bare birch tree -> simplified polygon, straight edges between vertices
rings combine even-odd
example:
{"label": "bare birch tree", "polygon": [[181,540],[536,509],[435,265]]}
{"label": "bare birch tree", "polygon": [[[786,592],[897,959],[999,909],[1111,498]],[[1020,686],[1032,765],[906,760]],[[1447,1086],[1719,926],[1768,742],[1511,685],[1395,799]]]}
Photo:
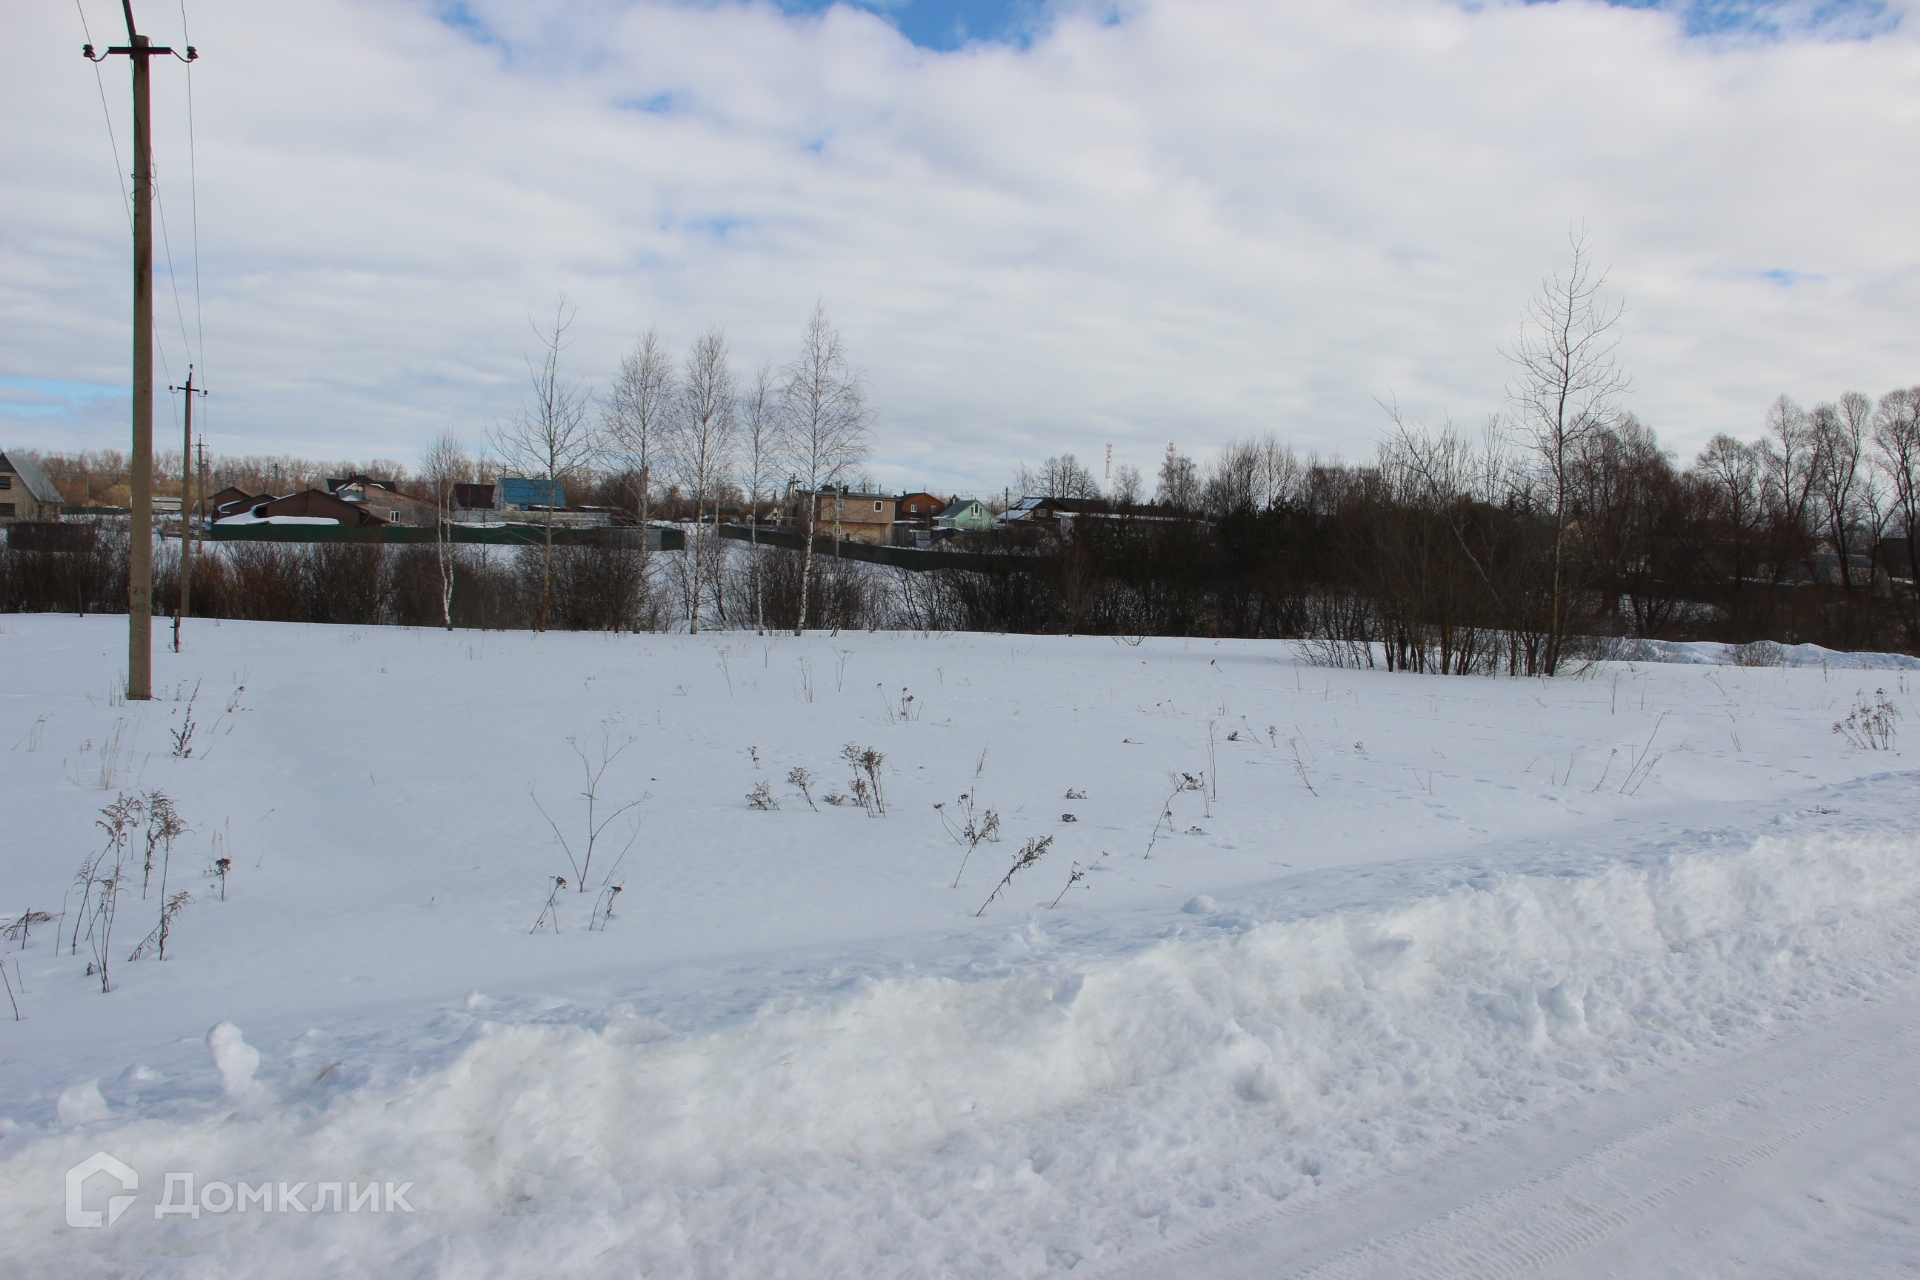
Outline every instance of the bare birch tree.
{"label": "bare birch tree", "polygon": [[538,359],[527,357],[532,396],[515,419],[494,425],[489,437],[506,470],[546,481],[547,493],[541,599],[535,630],[546,631],[552,594],[553,516],[561,480],[592,460],[600,443],[589,419],[590,391],[579,382],[566,380],[561,374],[561,355],[570,343],[566,334],[578,312],[563,295],[557,300],[551,326],[533,325],[542,349]]}
{"label": "bare birch tree", "polygon": [[1527,311],[1515,343],[1501,352],[1520,371],[1506,391],[1520,430],[1539,457],[1554,522],[1548,629],[1541,673],[1555,674],[1565,645],[1566,609],[1565,554],[1573,471],[1587,443],[1612,424],[1618,399],[1629,388],[1629,379],[1617,358],[1623,304],[1606,302],[1601,295],[1607,274],[1594,268],[1584,230],[1570,233],[1567,268],[1546,279]]}
{"label": "bare birch tree", "polygon": [[805,634],[820,488],[838,483],[867,456],[873,411],[867,403],[864,376],[848,364],[841,335],[834,329],[823,305],[817,304],[803,331],[800,353],[781,372],[780,403],[788,460],[794,476],[806,493],[803,561],[795,636]]}
{"label": "bare birch tree", "polygon": [[1171,444],[1159,468],[1155,502],[1175,512],[1188,513],[1198,509],[1202,492],[1199,470],[1192,458],[1178,453]]}
{"label": "bare birch tree", "polygon": [[736,388],[724,332],[715,327],[699,337],[688,353],[662,448],[672,460],[676,477],[688,491],[694,514],[690,551],[691,593],[689,611],[689,632],[697,635],[704,591],[706,550],[702,534],[704,505],[712,499],[717,538],[719,492],[730,475],[737,443],[738,415]]}
{"label": "bare birch tree", "polygon": [[748,501],[750,576],[756,631],[765,635],[764,585],[757,533],[760,510],[785,450],[785,444],[778,407],[778,384],[771,364],[762,364],[743,402],[743,429],[744,477]]}
{"label": "bare birch tree", "polygon": [[454,430],[450,426],[438,436],[422,459],[421,474],[431,491],[436,509],[435,540],[436,560],[440,581],[440,599],[444,624],[451,632],[451,600],[453,595],[456,561],[452,538],[453,514],[455,506],[455,485],[472,481],[474,464]]}
{"label": "bare birch tree", "polygon": [[625,357],[601,412],[607,453],[635,475],[635,512],[644,531],[648,527],[654,459],[674,401],[675,383],[671,354],[656,329],[648,329]]}

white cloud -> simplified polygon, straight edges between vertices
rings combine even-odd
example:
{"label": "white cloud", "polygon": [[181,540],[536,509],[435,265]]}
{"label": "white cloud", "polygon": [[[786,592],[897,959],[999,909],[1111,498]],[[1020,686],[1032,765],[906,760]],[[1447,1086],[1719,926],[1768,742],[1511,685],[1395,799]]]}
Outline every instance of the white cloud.
{"label": "white cloud", "polygon": [[[221,449],[412,457],[448,421],[472,435],[519,403],[530,316],[564,290],[581,305],[576,370],[602,380],[636,331],[655,321],[677,339],[723,321],[744,365],[782,357],[815,298],[824,299],[874,382],[881,476],[948,487],[997,488],[1017,463],[1064,449],[1150,466],[1168,439],[1194,450],[1270,426],[1308,448],[1362,454],[1379,432],[1378,397],[1472,422],[1498,407],[1506,370],[1494,350],[1581,220],[1629,306],[1625,353],[1637,376],[1633,407],[1685,452],[1719,429],[1749,435],[1781,390],[1809,399],[1916,382],[1915,154],[1920,43],[1899,23],[1871,39],[1732,43],[1688,37],[1682,15],[1574,2],[1466,8],[1433,0],[1355,0],[1337,5],[1201,0],[1064,11],[1032,45],[929,53],[863,9],[788,18],[768,5],[468,4],[495,40],[442,23],[424,3],[201,1],[192,7],[209,429]],[[95,90],[73,14],[37,5],[12,23],[0,99],[11,122],[0,196],[0,375],[72,383],[121,381],[127,343],[126,226]],[[160,159],[176,265],[186,267],[185,67],[155,67]],[[0,429],[25,444],[118,443],[99,416],[13,418],[0,403]],[[103,65],[124,155],[126,68]],[[176,379],[185,355],[164,280],[161,316]],[[90,0],[100,44],[115,12]]]}

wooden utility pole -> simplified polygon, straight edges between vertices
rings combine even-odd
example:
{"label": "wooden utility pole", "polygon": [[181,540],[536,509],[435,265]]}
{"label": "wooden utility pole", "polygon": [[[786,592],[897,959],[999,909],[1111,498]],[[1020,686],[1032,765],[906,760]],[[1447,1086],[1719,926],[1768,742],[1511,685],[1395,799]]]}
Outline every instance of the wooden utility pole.
{"label": "wooden utility pole", "polygon": [[[90,43],[83,47],[83,56],[95,62],[112,55],[127,55],[132,65],[134,166],[132,205],[134,277],[133,300],[131,509],[130,534],[128,700],[150,700],[151,696],[153,328],[152,165],[149,62],[154,56],[178,55],[168,46],[155,46],[136,30],[130,0],[122,0],[130,45],[112,47],[97,57]],[[191,46],[181,60],[190,62],[198,56]]]}
{"label": "wooden utility pole", "polygon": [[170,391],[185,393],[181,482],[181,557],[179,599],[173,622],[173,650],[180,653],[182,620],[190,611],[193,544],[193,526],[189,500],[193,487],[193,435],[192,424],[194,396],[209,394],[193,385],[194,370],[190,363],[184,387],[168,387]]}

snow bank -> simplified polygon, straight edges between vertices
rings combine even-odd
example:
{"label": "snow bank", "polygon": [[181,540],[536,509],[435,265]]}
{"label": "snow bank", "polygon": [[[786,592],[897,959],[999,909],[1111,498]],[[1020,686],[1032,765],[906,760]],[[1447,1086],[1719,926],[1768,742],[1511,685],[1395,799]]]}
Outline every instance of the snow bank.
{"label": "snow bank", "polygon": [[1817,668],[1837,670],[1920,670],[1920,658],[1898,653],[1834,651],[1812,643],[1784,645],[1766,641],[1740,646],[1709,642],[1675,642],[1651,640],[1626,640],[1618,657],[1625,661],[1674,663],[1685,665],[1735,665]]}
{"label": "snow bank", "polygon": [[[1266,921],[1187,913],[1158,945],[1073,968],[1043,963],[988,981],[900,975],[860,982],[831,1000],[791,1000],[711,1035],[681,1036],[615,1009],[592,1025],[474,1021],[451,1059],[397,1086],[335,1088],[330,1078],[261,1080],[278,1105],[103,1123],[30,1142],[0,1166],[0,1202],[23,1207],[5,1246],[22,1274],[49,1262],[65,1273],[176,1269],[180,1274],[583,1275],[1032,1275],[1122,1255],[1131,1247],[1267,1205],[1304,1185],[1461,1133],[1527,1101],[1752,1032],[1801,1005],[1911,970],[1919,953],[1920,837],[1852,834],[1767,838],[1733,852],[1691,850],[1580,874],[1490,874],[1417,899]],[[162,1172],[188,1168],[204,1180],[407,1181],[417,1214],[261,1213],[152,1220]],[[114,1230],[60,1233],[57,1191],[63,1170],[100,1149],[141,1170],[143,1200]],[[212,1039],[222,1078],[254,1083],[239,1031],[223,1027]]]}

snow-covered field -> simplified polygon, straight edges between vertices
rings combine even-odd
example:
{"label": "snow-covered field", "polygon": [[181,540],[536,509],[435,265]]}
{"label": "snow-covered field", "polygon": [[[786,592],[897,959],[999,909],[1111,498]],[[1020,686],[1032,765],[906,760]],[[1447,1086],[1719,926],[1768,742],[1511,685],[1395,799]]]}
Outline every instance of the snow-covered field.
{"label": "snow-covered field", "polygon": [[[1900,750],[1854,746],[1832,726],[1881,691],[1914,733],[1914,674],[1797,652],[1790,667],[1705,666],[1693,649],[1544,682],[1312,669],[1279,643],[910,634],[598,636],[194,623],[184,655],[156,654],[156,702],[118,700],[124,618],[0,618],[0,913],[55,915],[2,953],[22,1019],[0,1014],[0,1273],[25,1275],[732,1276],[1911,1274],[1919,1265],[1920,780]],[[114,925],[112,994],[100,993],[74,878],[118,794],[167,794],[190,829],[174,843],[168,891],[190,890],[162,960],[126,958],[158,919],[136,869]],[[601,835],[584,883],[539,808],[583,851],[579,748],[597,768]],[[879,752],[884,816],[854,805],[846,746]],[[69,1204],[67,1171],[99,1151],[138,1174],[137,1189],[97,1171]],[[965,796],[1001,821],[962,867]],[[1023,846],[1052,843],[988,901]],[[556,875],[570,882],[537,932]]]}

